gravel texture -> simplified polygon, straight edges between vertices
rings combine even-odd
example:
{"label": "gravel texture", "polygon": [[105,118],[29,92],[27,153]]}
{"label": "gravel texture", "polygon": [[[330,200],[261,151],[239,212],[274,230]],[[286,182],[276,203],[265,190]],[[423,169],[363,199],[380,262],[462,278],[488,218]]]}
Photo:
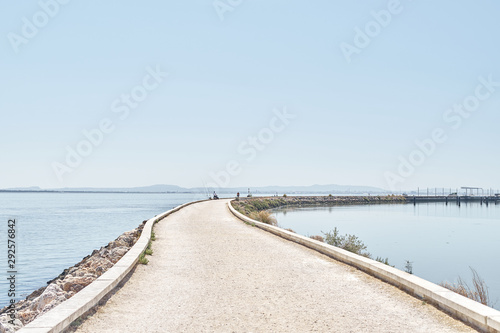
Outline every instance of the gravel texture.
{"label": "gravel texture", "polygon": [[127,284],[91,317],[80,326],[78,332],[325,332],[476,332],[471,328],[392,286],[314,251],[243,223],[232,215],[227,208],[227,199],[191,205],[159,222],[155,227],[156,240],[153,244],[154,253],[147,266],[139,265]]}

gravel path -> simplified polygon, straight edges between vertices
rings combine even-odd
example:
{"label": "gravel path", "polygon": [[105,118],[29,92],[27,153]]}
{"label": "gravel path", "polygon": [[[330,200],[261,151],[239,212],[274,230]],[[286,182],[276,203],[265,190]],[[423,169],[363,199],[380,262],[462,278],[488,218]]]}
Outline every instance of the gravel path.
{"label": "gravel path", "polygon": [[77,332],[316,332],[476,332],[470,328],[430,306],[379,280],[309,249],[245,224],[231,215],[226,206],[228,200],[218,200],[191,205],[168,217],[155,226],[157,240],[153,244],[154,253],[147,266],[139,265],[129,281],[94,315],[83,323]]}

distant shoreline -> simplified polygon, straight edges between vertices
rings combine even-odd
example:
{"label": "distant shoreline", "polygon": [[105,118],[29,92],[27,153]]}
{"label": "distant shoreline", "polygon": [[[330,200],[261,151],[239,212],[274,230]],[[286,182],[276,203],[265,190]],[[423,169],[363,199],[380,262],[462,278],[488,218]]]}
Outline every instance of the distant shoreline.
{"label": "distant shoreline", "polygon": [[[85,193],[94,194],[99,193],[122,194],[195,194],[206,193],[199,191],[154,191],[111,191],[106,190],[102,191],[96,190],[92,191],[76,190],[70,190],[66,191],[62,190],[0,190],[0,193]],[[287,194],[291,196],[298,196],[302,195],[307,196],[316,196],[319,194],[324,194],[324,196],[328,196],[331,192],[288,192]],[[337,192],[335,196],[341,195],[362,196],[367,192]],[[227,194],[231,194],[235,196],[236,191],[215,191],[218,193]],[[274,191],[268,192],[255,191],[253,194],[269,194]],[[372,193],[372,196],[377,196],[382,194],[376,193]]]}
{"label": "distant shoreline", "polygon": [[0,190],[0,193],[87,193],[91,194],[100,193],[106,193],[129,194],[180,194],[201,193],[199,192],[177,192],[173,191],[169,192],[149,192],[135,191],[131,192],[119,191],[69,191],[49,190]]}
{"label": "distant shoreline", "polygon": [[36,192],[76,192],[81,193],[85,192],[96,193],[211,193],[215,191],[218,193],[240,193],[245,194],[249,193],[258,194],[256,193],[269,194],[299,193],[308,194],[318,193],[333,194],[368,194],[383,193],[387,194],[387,190],[380,188],[368,186],[346,185],[339,185],[335,184],[321,185],[297,186],[293,185],[287,186],[271,185],[273,186],[253,186],[221,187],[214,185],[209,185],[198,187],[185,187],[169,184],[156,184],[156,185],[133,187],[111,187],[107,186],[99,187],[88,186],[43,188],[38,186],[11,187],[6,187],[0,188],[0,192],[27,192],[31,193]]}
{"label": "distant shoreline", "polygon": [[380,196],[336,196],[330,195],[328,196],[297,196],[275,197],[261,197],[241,198],[230,201],[231,203],[236,210],[245,215],[256,212],[284,207],[325,207],[338,206],[359,205],[382,204],[406,204],[410,203],[409,198],[404,196],[396,196],[392,195]]}

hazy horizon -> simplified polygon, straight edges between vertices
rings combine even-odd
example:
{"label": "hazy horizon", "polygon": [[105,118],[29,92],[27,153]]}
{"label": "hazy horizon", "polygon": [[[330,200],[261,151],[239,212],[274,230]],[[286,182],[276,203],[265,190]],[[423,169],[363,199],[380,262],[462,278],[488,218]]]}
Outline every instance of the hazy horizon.
{"label": "hazy horizon", "polygon": [[[285,188],[304,187],[309,188],[331,186],[331,187],[348,188],[373,188],[383,190],[382,188],[373,187],[369,186],[345,185],[341,184],[314,184],[310,185],[275,185],[253,186],[224,187],[225,189],[238,188],[255,188],[259,189],[264,188]],[[151,184],[153,185],[148,185],[128,187],[100,187],[102,186],[95,187],[91,186],[79,187],[61,187],[64,188],[69,188],[71,189],[76,188],[83,189],[87,188],[92,189],[121,189],[146,188],[167,186],[178,187],[184,189],[190,189],[205,188],[202,186],[192,187],[188,187],[182,186],[175,184]],[[18,187],[0,188],[0,190],[18,189],[29,188],[38,188],[44,190],[62,189],[59,187],[45,188],[37,186],[29,186],[25,187]]]}

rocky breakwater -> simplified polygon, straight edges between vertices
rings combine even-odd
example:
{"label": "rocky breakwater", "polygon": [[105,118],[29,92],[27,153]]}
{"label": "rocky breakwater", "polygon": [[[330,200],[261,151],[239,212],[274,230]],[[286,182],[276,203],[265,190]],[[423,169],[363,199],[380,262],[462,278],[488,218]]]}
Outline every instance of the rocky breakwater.
{"label": "rocky breakwater", "polygon": [[10,317],[11,310],[8,306],[0,311],[0,333],[9,333],[14,332],[35,319],[49,311],[61,303],[70,298],[95,280],[104,273],[122,258],[136,242],[140,236],[146,221],[144,221],[139,227],[131,231],[125,232],[116,239],[98,250],[94,250],[92,254],[84,258],[76,265],[66,269],[56,278],[47,282],[47,286],[36,290],[25,299],[20,301],[15,304],[15,320]]}
{"label": "rocky breakwater", "polygon": [[323,206],[354,205],[375,204],[408,203],[408,198],[404,196],[389,195],[383,196],[333,196],[294,196],[272,197],[241,198],[238,200],[233,200],[231,203],[236,210],[243,214],[247,215],[252,212],[265,210],[288,206],[293,207],[317,206],[319,207]]}

